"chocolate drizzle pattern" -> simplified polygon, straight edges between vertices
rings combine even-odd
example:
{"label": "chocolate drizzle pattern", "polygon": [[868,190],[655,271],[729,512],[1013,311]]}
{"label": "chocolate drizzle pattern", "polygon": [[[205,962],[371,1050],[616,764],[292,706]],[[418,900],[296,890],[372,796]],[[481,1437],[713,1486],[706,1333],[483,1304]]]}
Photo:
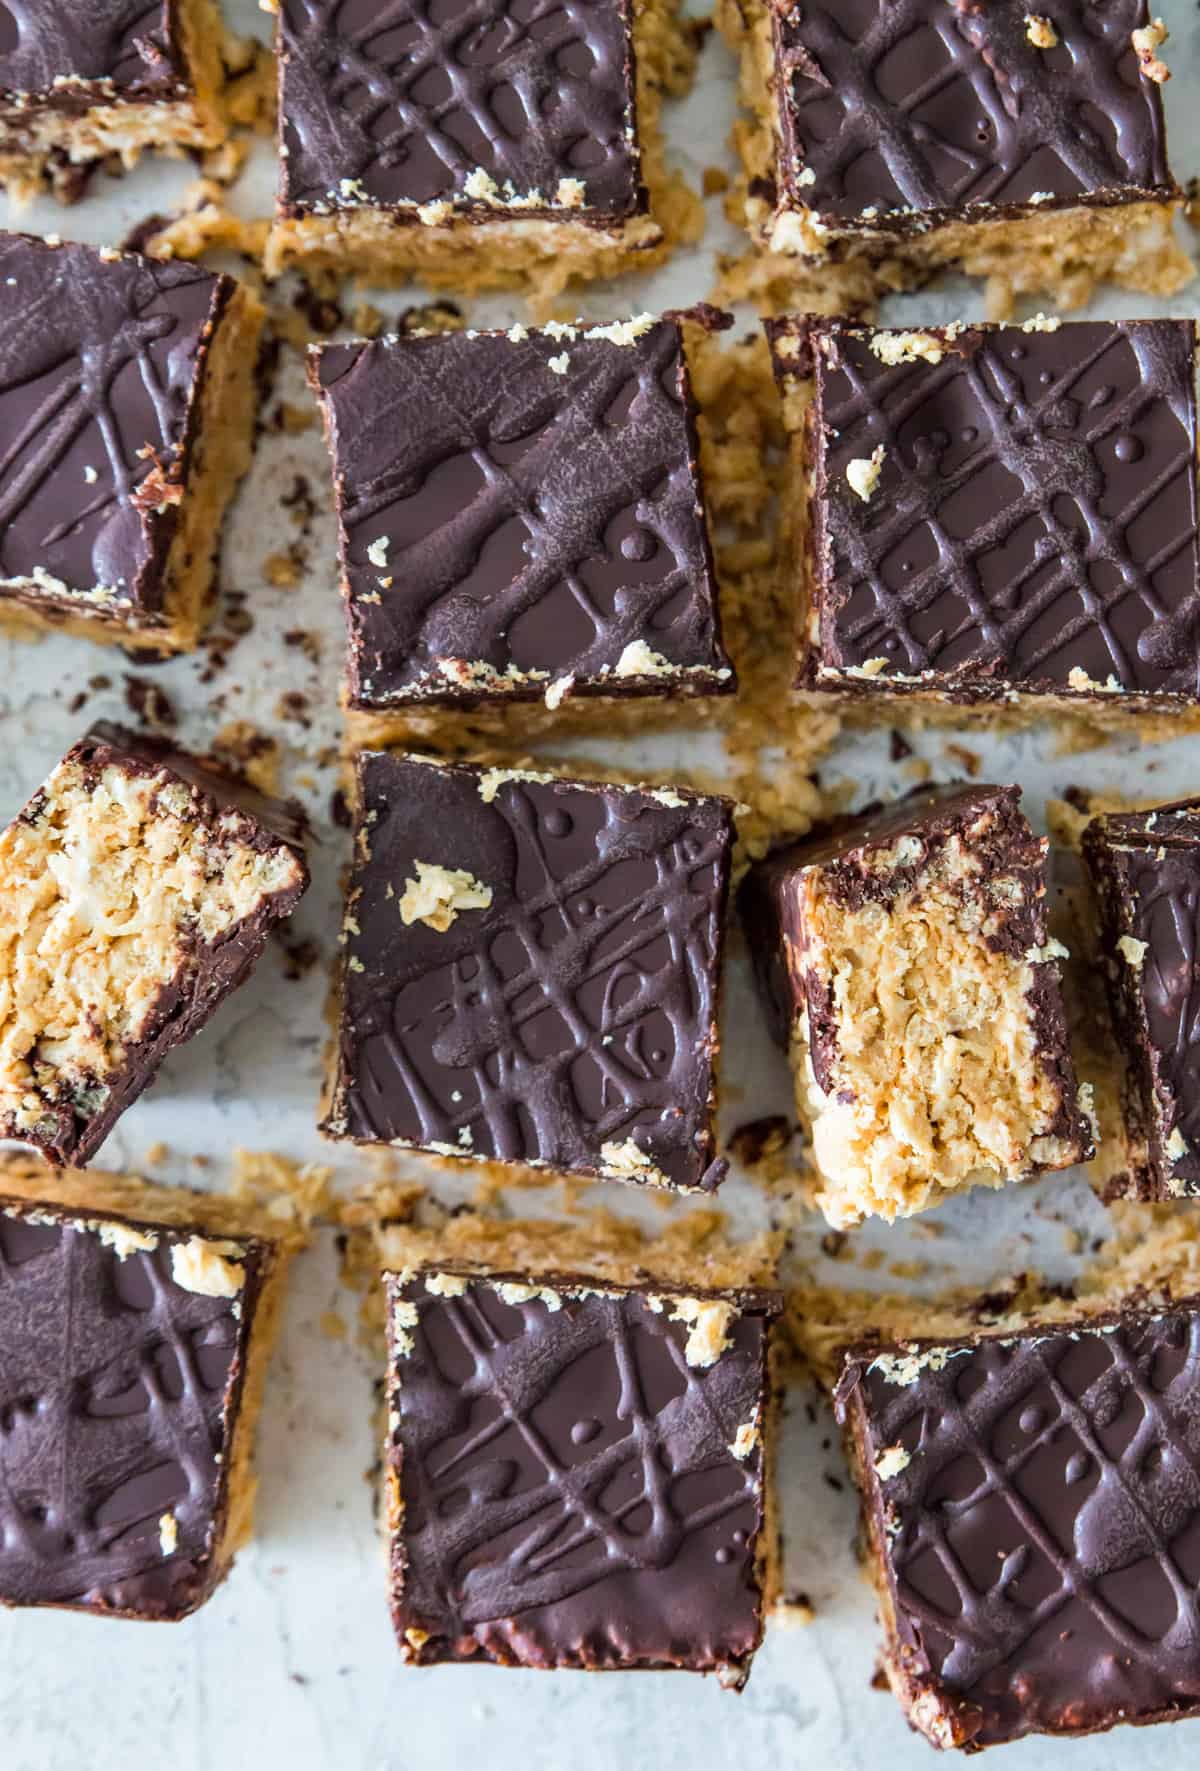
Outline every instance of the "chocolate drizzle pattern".
{"label": "chocolate drizzle pattern", "polygon": [[1044,49],[1030,42],[1027,1],[906,0],[771,0],[780,93],[780,176],[787,202],[815,210],[830,224],[894,233],[977,209],[1109,202],[1174,190],[1167,166],[1161,97],[1157,85],[1141,76],[1130,34],[1148,23],[1147,0],[1061,0],[1051,11],[1056,44]]}
{"label": "chocolate drizzle pattern", "polygon": [[409,1353],[394,1351],[392,1401],[397,1421],[388,1455],[402,1498],[401,1530],[393,1550],[393,1607],[398,1632],[419,1631],[412,1657],[425,1663],[481,1657],[507,1664],[590,1667],[684,1666],[743,1679],[762,1629],[756,1562],[763,1503],[762,1452],[758,1443],[740,1460],[730,1452],[739,1429],[758,1420],[765,1380],[766,1314],[750,1300],[736,1301],[725,1351],[705,1369],[687,1364],[687,1327],[670,1318],[671,1298],[653,1308],[641,1294],[564,1296],[553,1309],[540,1297],[507,1303],[496,1281],[473,1279],[460,1296],[431,1296],[420,1278],[388,1289],[416,1313]]}
{"label": "chocolate drizzle pattern", "polygon": [[[261,1259],[255,1244],[246,1244],[240,1318],[231,1301],[184,1290],[172,1278],[170,1245],[187,1237],[157,1229],[158,1247],[120,1257],[94,1230],[10,1206],[0,1216],[0,1289],[5,1327],[0,1378],[0,1604],[60,1606],[155,1618],[182,1617],[206,1596],[218,1574],[211,1562],[224,1508],[227,1455]],[[168,1554],[160,1539],[160,1518],[170,1512],[178,1535]]]}
{"label": "chocolate drizzle pattern", "polygon": [[[0,346],[0,581],[29,581],[37,569],[72,593],[111,592],[105,609],[155,610],[161,605],[161,568],[176,525],[177,508],[169,493],[186,478],[209,331],[232,294],[233,282],[180,263],[159,263],[131,256],[107,259],[89,247],[71,244],[50,246],[17,234],[0,238],[0,282],[5,320]],[[156,495],[152,504],[138,495],[153,475]],[[42,583],[37,600],[58,594]]]}
{"label": "chocolate drizzle pattern", "polygon": [[[1029,694],[1082,689],[1194,700],[1200,690],[1200,549],[1197,532],[1194,342],[1191,322],[1073,322],[1048,331],[984,327],[941,338],[943,359],[884,365],[864,332],[833,325],[815,331],[814,487],[820,639],[808,676],[884,662],[874,681],[890,687],[927,675],[924,686],[974,699],[1003,693],[1013,684]],[[850,487],[846,468],[883,450],[879,482],[866,502]]]}
{"label": "chocolate drizzle pattern", "polygon": [[[19,95],[37,94],[64,109],[78,109],[96,101],[96,83],[123,99],[142,102],[187,94],[186,69],[175,43],[175,0],[4,0],[0,10],[0,103]],[[92,92],[64,89],[55,82],[93,83]]]}
{"label": "chocolate drizzle pattern", "polygon": [[865,1360],[850,1364],[839,1391],[843,1409],[852,1408],[867,1468],[893,1447],[908,1457],[897,1473],[869,1481],[896,1609],[897,1650],[913,1698],[935,1693],[976,1747],[1013,1739],[1029,1732],[1085,1733],[1125,1720],[1147,1721],[1200,1709],[1200,1314],[1191,1306],[1160,1315],[1135,1313],[1070,1329],[938,1348],[934,1342],[888,1350],[903,1360],[899,1376]]}
{"label": "chocolate drizzle pattern", "polygon": [[[1148,1144],[1158,1197],[1200,1193],[1200,802],[1190,802],[1095,820],[1085,833],[1084,850],[1100,899],[1115,1028],[1127,1068],[1124,1106],[1136,1140]],[[1126,938],[1142,945],[1139,961],[1134,965],[1116,944]]]}
{"label": "chocolate drizzle pattern", "polygon": [[[503,778],[485,803],[479,771],[375,753],[359,759],[361,854],[351,882],[336,1087],[327,1130],[369,1142],[403,1141],[482,1159],[527,1162],[592,1175],[612,1169],[604,1145],[633,1146],[646,1160],[621,1177],[709,1189],[723,1178],[711,1126],[719,963],[731,841],[730,811],[723,800],[687,798],[678,807],[638,790]],[[418,860],[467,873],[492,891],[490,906],[461,912],[447,930],[403,922],[397,905]]]}
{"label": "chocolate drizzle pattern", "polygon": [[[538,698],[550,679],[571,675],[575,691],[627,691],[630,679],[610,677],[628,646],[639,641],[673,665],[728,670],[716,628],[714,571],[704,520],[690,388],[678,324],[663,320],[627,344],[589,336],[474,334],[325,347],[311,371],[323,399],[340,496],[341,548],[351,632],[350,689],[354,705],[375,707],[412,699],[469,700],[488,691],[437,668],[442,659],[537,675],[503,687],[505,698]],[[677,685],[658,677],[648,685],[662,692]]]}
{"label": "chocolate drizzle pattern", "polygon": [[[415,206],[448,200],[484,219],[507,197],[536,198],[513,212],[521,217],[558,207],[593,221],[618,220],[645,208],[636,140],[632,45],[627,0],[387,0],[283,0],[280,10],[281,104],[285,152],[280,197],[285,210],[293,214],[347,202]],[[583,206],[565,205],[557,189],[564,178],[583,182]],[[491,204],[468,191],[468,180],[480,170],[494,183]]]}

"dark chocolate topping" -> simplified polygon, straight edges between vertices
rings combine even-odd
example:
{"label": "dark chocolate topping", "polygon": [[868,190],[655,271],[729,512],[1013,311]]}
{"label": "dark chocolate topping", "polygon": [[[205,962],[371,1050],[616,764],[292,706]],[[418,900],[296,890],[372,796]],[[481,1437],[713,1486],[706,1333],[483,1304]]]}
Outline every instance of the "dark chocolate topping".
{"label": "dark chocolate topping", "polygon": [[[889,688],[899,676],[927,677],[924,686],[971,696],[1072,691],[1071,673],[1128,693],[1195,698],[1200,691],[1200,550],[1197,537],[1194,329],[1191,321],[1065,323],[1052,331],[978,327],[946,340],[943,360],[883,365],[864,333],[832,325],[812,333],[816,345],[815,484],[820,657],[809,665],[845,671],[883,658],[884,669],[868,681]],[[879,483],[865,502],[846,479],[849,463],[868,459],[883,449]]]}
{"label": "dark chocolate topping", "polygon": [[[282,0],[279,31],[282,135],[281,205],[287,212],[353,203],[418,206],[449,198],[483,218],[520,219],[557,205],[557,214],[592,220],[625,217],[645,208],[635,130],[633,55],[627,0],[396,0],[384,10],[370,0]],[[470,196],[466,183],[481,170],[496,187],[492,204]],[[569,208],[557,194],[564,178],[584,184],[584,205]],[[538,203],[507,210],[493,206],[506,197],[536,194]]]}
{"label": "dark chocolate topping", "polygon": [[639,1294],[562,1296],[559,1309],[538,1298],[506,1304],[491,1281],[473,1280],[463,1297],[431,1296],[420,1278],[404,1286],[392,1278],[388,1295],[416,1306],[411,1354],[395,1355],[393,1403],[400,1419],[389,1455],[400,1479],[404,1519],[393,1557],[396,1629],[428,1632],[416,1655],[426,1663],[482,1657],[508,1664],[543,1667],[720,1669],[743,1679],[763,1631],[756,1559],[763,1520],[763,1461],[760,1443],[739,1460],[730,1451],[740,1428],[758,1422],[764,1402],[767,1313],[751,1299],[736,1299],[725,1352],[709,1367],[689,1366],[683,1353],[689,1329]]}
{"label": "dark chocolate topping", "polygon": [[[0,1215],[0,1284],[4,1329],[0,1382],[0,1603],[69,1606],[102,1612],[168,1619],[183,1616],[203,1600],[222,1571],[212,1565],[225,1507],[228,1454],[261,1267],[260,1245],[247,1242],[239,1316],[232,1301],[187,1291],[172,1278],[170,1247],[189,1235],[145,1225],[158,1237],[158,1248],[120,1256],[95,1233],[70,1221],[42,1223],[47,1207],[23,1208],[12,1201]],[[168,1512],[175,1518],[178,1545],[164,1554],[159,1521]]]}
{"label": "dark chocolate topping", "polygon": [[[1143,812],[1099,818],[1085,832],[1085,854],[1098,892],[1116,1031],[1136,1100],[1126,1096],[1126,1112],[1148,1144],[1159,1196],[1200,1192],[1200,802],[1194,801]],[[1117,946],[1126,937],[1145,947],[1136,963]],[[1176,1132],[1184,1141],[1183,1151],[1172,1155],[1167,1147]]]}
{"label": "dark chocolate topping", "polygon": [[[639,790],[524,779],[490,782],[477,771],[370,752],[360,759],[359,855],[351,885],[336,1094],[326,1130],[370,1142],[395,1140],[590,1175],[614,1165],[601,1154],[603,1145],[635,1146],[672,1185],[713,1187],[724,1173],[714,1158],[711,1120],[719,969],[731,842],[730,810],[724,801],[686,796],[678,807]],[[488,908],[462,910],[444,933],[418,920],[406,927],[397,907],[420,862],[465,872],[493,892]],[[496,787],[490,803],[481,796],[481,783]]]}
{"label": "dark chocolate topping", "polygon": [[[77,593],[104,587],[116,593],[108,611],[157,611],[161,605],[161,571],[178,516],[171,492],[186,476],[196,424],[199,388],[209,337],[234,289],[233,281],[178,262],[162,263],[129,256],[109,260],[83,245],[49,246],[25,236],[0,234],[0,435],[0,580],[31,578],[37,569]],[[154,503],[138,494],[153,473]]]}
{"label": "dark chocolate topping", "polygon": [[771,0],[780,100],[780,179],[788,205],[809,207],[830,223],[895,232],[960,214],[971,207],[1055,206],[1170,192],[1161,97],[1157,84],[1142,76],[1130,35],[1148,23],[1146,0],[1058,0],[1048,16],[1058,42],[1042,49],[1029,39],[1031,5],[1021,0],[800,0]]}
{"label": "dark chocolate topping", "polygon": [[[678,324],[661,321],[629,345],[601,338],[485,333],[326,346],[310,370],[324,404],[340,499],[341,548],[351,630],[350,691],[353,704],[370,708],[415,698],[449,701],[478,699],[489,687],[448,677],[436,661],[446,658],[542,675],[498,695],[538,698],[554,677],[573,676],[578,688],[628,691],[637,679],[609,677],[628,645],[639,641],[673,665],[728,669],[716,626],[714,573],[704,519],[690,387]],[[679,689],[671,677],[649,677],[645,686],[660,693]]]}
{"label": "dark chocolate topping", "polygon": [[1125,1720],[1150,1720],[1200,1708],[1200,1316],[1190,1307],[1160,1315],[1142,1313],[1009,1339],[987,1338],[922,1363],[912,1382],[892,1381],[867,1360],[850,1366],[841,1386],[842,1403],[860,1409],[867,1467],[897,1445],[910,1457],[899,1473],[869,1484],[887,1554],[902,1661],[915,1687],[942,1692],[983,1746],[1034,1732],[1088,1732]]}
{"label": "dark chocolate topping", "polygon": [[[102,83],[119,99],[142,102],[187,94],[188,67],[176,40],[175,0],[6,0],[0,11],[0,102],[22,95],[40,95],[56,106],[77,109],[79,95],[54,83],[58,81]],[[94,103],[106,93],[86,95]]]}

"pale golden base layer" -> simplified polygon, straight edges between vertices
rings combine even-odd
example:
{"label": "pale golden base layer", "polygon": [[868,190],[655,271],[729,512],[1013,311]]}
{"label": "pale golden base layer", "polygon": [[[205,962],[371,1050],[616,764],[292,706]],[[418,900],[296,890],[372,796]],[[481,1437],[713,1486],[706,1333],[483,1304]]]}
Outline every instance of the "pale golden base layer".
{"label": "pale golden base layer", "polygon": [[[728,201],[729,217],[751,234],[753,248],[741,258],[723,261],[717,300],[753,300],[765,311],[791,310],[835,314],[868,314],[885,294],[920,287],[948,266],[987,280],[987,317],[1006,320],[1020,295],[1042,296],[1064,310],[1086,305],[1098,285],[1107,281],[1141,294],[1172,295],[1192,279],[1195,267],[1174,238],[1174,222],[1183,200],[1136,200],[1113,206],[1036,211],[1019,217],[951,223],[921,235],[887,240],[866,231],[818,237],[803,211],[779,213],[753,191],[758,180],[774,184],[778,155],[773,50],[769,11],[761,0],[717,0],[716,23],[741,64],[739,92],[744,112],[735,125],[734,144],[744,171]],[[806,255],[776,249],[782,242],[803,248]]]}
{"label": "pale golden base layer", "polygon": [[213,611],[217,560],[223,514],[251,462],[257,399],[257,360],[265,310],[255,295],[240,285],[219,319],[205,363],[194,447],[180,508],[180,517],[163,569],[163,607],[152,613],[115,600],[91,600],[85,590],[78,595],[55,595],[29,583],[19,589],[0,584],[0,626],[31,639],[45,629],[167,655],[192,649]]}
{"label": "pale golden base layer", "polygon": [[274,278],[289,266],[380,284],[403,284],[416,277],[429,288],[450,290],[465,297],[493,288],[520,288],[543,308],[571,284],[652,269],[665,262],[677,245],[698,240],[705,224],[701,203],[679,175],[667,170],[660,118],[663,96],[681,96],[691,87],[696,61],[696,33],[679,15],[678,0],[635,0],[633,30],[637,75],[637,124],[643,176],[649,195],[649,212],[610,230],[591,229],[565,209],[561,220],[522,219],[519,210],[496,208],[496,219],[476,223],[460,216],[432,226],[398,221],[379,207],[346,208],[324,216],[280,217],[270,231],[264,258],[266,276]]}
{"label": "pale golden base layer", "polygon": [[60,183],[52,176],[50,162],[56,158],[79,166],[117,155],[128,169],[134,165],[143,151],[156,150],[177,158],[192,149],[205,150],[219,145],[227,128],[221,100],[226,75],[222,51],[225,35],[219,7],[211,0],[186,0],[180,11],[180,40],[191,88],[188,97],[161,103],[102,101],[75,115],[33,102],[26,118],[0,126],[0,183],[16,203],[24,205],[48,185],[56,192]]}

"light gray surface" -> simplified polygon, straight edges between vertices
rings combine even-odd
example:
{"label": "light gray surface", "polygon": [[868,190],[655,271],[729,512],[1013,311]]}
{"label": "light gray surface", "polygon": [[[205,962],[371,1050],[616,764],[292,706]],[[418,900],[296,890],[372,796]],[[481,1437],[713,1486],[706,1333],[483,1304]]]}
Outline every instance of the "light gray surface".
{"label": "light gray surface", "polygon": [[[771,1633],[741,1698],[688,1675],[552,1675],[479,1669],[403,1670],[391,1642],[367,1473],[372,1461],[372,1365],[352,1344],[323,1333],[320,1318],[333,1308],[351,1320],[357,1301],[339,1292],[331,1237],[299,1263],[263,1419],[258,1537],[207,1609],[178,1627],[123,1625],[45,1612],[0,1616],[0,1764],[8,1771],[170,1766],[182,1771],[284,1765],[303,1771],[447,1771],[479,1761],[493,1771],[598,1771],[627,1761],[667,1771],[760,1764],[842,1771],[933,1766],[931,1749],[907,1731],[891,1698],[869,1688],[878,1640],[871,1601],[851,1551],[855,1511],[829,1417],[792,1396],[782,1468],[791,1585],[815,1603],[815,1624]],[[85,641],[0,642],[0,810],[13,811],[91,717],[121,715],[125,675],[149,676],[172,696],[187,739],[201,743],[228,718],[247,718],[285,739],[287,785],[307,802],[323,841],[295,931],[318,939],[323,961],[304,981],[287,981],[276,952],[121,1123],[98,1160],[135,1168],[158,1140],[171,1146],[158,1178],[217,1183],[234,1145],[330,1160],[314,1129],[325,982],[337,928],[336,878],[345,840],[327,817],[332,774],[313,760],[334,738],[341,635],[324,451],[316,430],[292,438],[268,433],[225,540],[223,583],[246,594],[255,625],[212,683],[200,681],[205,655],[146,670]],[[946,1233],[933,1243],[920,1225],[862,1233],[892,1258],[938,1259],[953,1275],[991,1279],[1036,1264],[1065,1275],[1072,1267],[1063,1228],[1102,1229],[1103,1214],[1079,1179],[1059,1178],[1003,1196],[973,1196],[935,1214]],[[1064,760],[1045,731],[1002,742],[970,738],[990,778],[1021,781],[1035,822],[1046,796],[1070,781],[1167,794],[1200,789],[1200,739],[1145,750],[1131,744]],[[167,210],[192,170],[148,161],[124,181],[100,180],[80,207],[36,206],[18,225],[111,243],[147,212]],[[735,950],[726,1013],[725,1128],[791,1104],[786,1070],[764,1036]],[[1008,1749],[1004,1762],[1027,1771],[1143,1766],[1145,1771],[1184,1771],[1200,1746],[1199,1724],[1070,1744],[1033,1741]],[[580,309],[595,318],[686,303],[710,291],[712,250],[734,239],[711,200],[709,239],[653,278],[581,297]],[[731,113],[731,61],[713,40],[694,96],[669,115],[669,134],[692,181],[717,160]],[[1200,17],[1189,0],[1164,5],[1175,77],[1166,91],[1177,173],[1200,169]],[[304,586],[287,592],[264,584],[261,562],[297,532],[278,501],[301,471],[321,498]],[[828,779],[850,777],[863,797],[902,784],[880,737],[846,743],[825,766]],[[981,316],[981,290],[962,283],[893,304],[890,317],[922,322]],[[694,741],[662,739],[634,754],[613,745],[613,759],[667,779]],[[236,198],[245,214],[264,213],[271,194],[273,159],[264,144]],[[739,1229],[762,1224],[765,1200],[738,1178],[723,1193]],[[281,693],[298,690],[309,698],[310,728],[275,716]],[[319,669],[282,639],[296,627],[324,635]],[[524,317],[515,298],[482,302],[473,314],[486,323]],[[272,400],[307,400],[295,361],[285,366]],[[956,772],[936,735],[916,745],[943,780]],[[1108,294],[1094,313],[1156,312],[1136,298]],[[113,681],[72,713],[70,698],[101,673]],[[264,35],[268,24],[243,0],[235,23]],[[633,1193],[611,1186],[605,1204],[639,1210]],[[1177,314],[1197,312],[1195,287],[1168,305]],[[822,1225],[802,1232],[799,1253],[811,1255]],[[341,1176],[354,1179],[354,1163],[333,1151]],[[407,304],[393,294],[380,302],[389,314]]]}

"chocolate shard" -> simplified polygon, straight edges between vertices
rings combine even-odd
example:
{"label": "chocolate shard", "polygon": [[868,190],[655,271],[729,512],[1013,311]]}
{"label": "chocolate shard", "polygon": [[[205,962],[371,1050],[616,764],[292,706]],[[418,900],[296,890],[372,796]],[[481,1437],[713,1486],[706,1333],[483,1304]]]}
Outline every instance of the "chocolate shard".
{"label": "chocolate shard", "polygon": [[930,0],[823,0],[772,0],[770,8],[779,114],[779,180],[786,205],[811,211],[825,227],[891,235],[915,234],[944,222],[1172,195],[1176,189],[1167,164],[1159,84],[1141,74],[1132,34],[1150,23],[1146,0],[1116,0],[1100,9],[1090,0],[1060,0],[1044,18],[1018,0],[990,0],[986,6],[946,6]]}
{"label": "chocolate shard", "polygon": [[4,1301],[4,1354],[0,1385],[0,1605],[65,1607],[110,1616],[174,1621],[195,1610],[227,1571],[236,1545],[227,1534],[241,1462],[233,1451],[258,1300],[272,1258],[269,1245],[250,1237],[212,1241],[188,1230],[108,1215],[81,1217],[61,1208],[0,1198],[0,1292]]}
{"label": "chocolate shard", "polygon": [[121,1113],[151,1083],[166,1053],[196,1032],[257,964],[271,927],[289,914],[309,882],[303,847],[304,818],[298,807],[269,799],[244,781],[163,741],[101,723],[73,748],[0,837],[0,897],[5,935],[0,954],[5,1016],[0,1020],[0,1135],[31,1144],[57,1165],[82,1165],[94,1154]]}
{"label": "chocolate shard", "polygon": [[979,1749],[1034,1733],[1085,1735],[1125,1723],[1166,1721],[1200,1712],[1200,1408],[1200,1307],[1187,1299],[1164,1309],[1135,1308],[961,1340],[916,1340],[851,1353],[836,1394],[863,1503],[868,1557],[886,1626],[884,1669],[912,1724],[936,1745]]}
{"label": "chocolate shard", "polygon": [[997,1186],[1089,1158],[1094,1149],[1071,1058],[1057,964],[1065,950],[1049,939],[1045,910],[1045,842],[1035,837],[1020,810],[1017,787],[951,786],[918,792],[892,806],[841,821],[774,852],[751,867],[740,887],[739,906],[774,1037],[792,1053],[798,1111],[812,1137],[820,1206],[838,1229],[876,1213],[892,1220],[939,1204],[948,1193],[981,1184]]}
{"label": "chocolate shard", "polygon": [[1200,800],[1188,800],[1141,811],[1096,817],[1084,831],[1083,850],[1099,913],[1099,934],[1116,1040],[1123,1064],[1122,1106],[1131,1146],[1147,1151],[1146,1173],[1139,1191],[1163,1200],[1200,1194],[1200,1019],[1196,1008],[1200,986]]}
{"label": "chocolate shard", "polygon": [[349,624],[348,694],[351,707],[375,711],[416,703],[468,707],[487,702],[605,696],[716,694],[733,690],[733,673],[721,645],[712,554],[705,522],[694,407],[679,322],[645,318],[606,326],[385,338],[372,343],[326,346],[311,353],[309,374],[324,411],[337,492],[344,596]]}
{"label": "chocolate shard", "polygon": [[444,765],[383,752],[359,756],[356,859],[348,896],[336,1061],[326,1133],[366,1143],[390,1143],[470,1160],[495,1160],[665,1187],[711,1190],[723,1177],[713,1125],[719,972],[732,833],[728,803],[665,789],[585,784],[524,771]]}
{"label": "chocolate shard", "polygon": [[786,385],[805,373],[796,351],[811,357],[813,405],[799,459],[813,536],[809,558],[797,562],[808,612],[799,681],[803,687],[863,695],[910,695],[966,703],[1052,696],[1109,710],[1179,709],[1200,698],[1200,542],[1197,535],[1195,339],[1191,321],[1033,322],[1021,327],[972,327],[914,332],[876,331],[833,322],[771,323],[776,362]]}
{"label": "chocolate shard", "polygon": [[397,218],[436,226],[438,204],[466,210],[482,220],[555,214],[604,224],[645,210],[636,133],[632,36],[628,0],[601,0],[584,8],[523,7],[512,0],[482,0],[467,16],[402,0],[381,32],[377,8],[366,0],[281,0],[279,36],[282,135],[281,212],[292,216],[366,205],[392,210]]}
{"label": "chocolate shard", "polygon": [[779,1297],[758,1291],[675,1296],[574,1275],[546,1277],[425,1271],[387,1279],[390,1356],[388,1395],[391,1422],[385,1462],[394,1621],[404,1658],[421,1665],[476,1660],[539,1668],[668,1669],[715,1672],[726,1685],[743,1685],[762,1634],[765,1583],[773,1578],[775,1548],[767,1521],[767,1435],[771,1429],[768,1340]]}

